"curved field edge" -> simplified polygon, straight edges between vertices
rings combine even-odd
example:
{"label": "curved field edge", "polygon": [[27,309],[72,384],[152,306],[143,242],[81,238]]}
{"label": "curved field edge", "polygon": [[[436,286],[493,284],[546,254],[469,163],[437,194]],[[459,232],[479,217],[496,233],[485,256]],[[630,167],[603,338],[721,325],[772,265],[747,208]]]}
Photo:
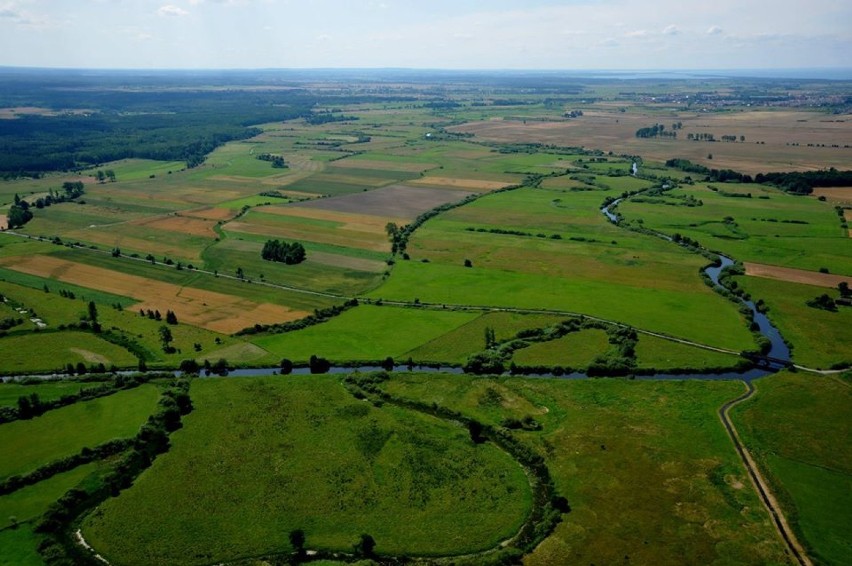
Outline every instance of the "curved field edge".
{"label": "curved field edge", "polygon": [[852,459],[846,449],[850,432],[848,409],[852,398],[848,379],[800,373],[783,372],[754,381],[757,395],[732,410],[732,417],[743,441],[749,449],[784,510],[789,522],[813,560],[823,564],[848,564],[852,556],[852,546],[847,535],[852,526],[849,510],[852,506]]}
{"label": "curved field edge", "polygon": [[784,549],[715,413],[720,406],[741,393],[741,384],[734,382],[688,381],[638,381],[614,379],[572,380],[430,375],[422,374],[392,378],[382,387],[395,396],[446,406],[487,424],[498,425],[506,419],[522,420],[529,416],[541,425],[541,431],[518,431],[519,438],[543,456],[559,493],[567,497],[572,511],[523,562],[530,565],[622,563],[627,555],[632,564],[709,564],[713,563],[786,564]]}
{"label": "curved field edge", "polygon": [[523,470],[506,454],[490,445],[474,445],[465,430],[391,405],[379,408],[353,398],[335,379],[326,377],[196,379],[192,384],[193,413],[184,419],[184,428],[171,436],[172,448],[139,477],[132,488],[99,506],[82,524],[86,540],[113,564],[196,564],[292,552],[286,538],[289,530],[304,529],[308,548],[349,551],[361,532],[375,537],[378,554],[411,555],[463,554],[491,548],[515,534],[530,509],[530,488]]}

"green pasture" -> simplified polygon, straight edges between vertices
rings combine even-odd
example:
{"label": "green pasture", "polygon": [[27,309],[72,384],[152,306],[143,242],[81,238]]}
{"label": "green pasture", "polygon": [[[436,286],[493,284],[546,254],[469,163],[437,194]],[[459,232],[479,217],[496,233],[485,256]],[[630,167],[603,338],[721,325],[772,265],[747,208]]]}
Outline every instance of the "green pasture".
{"label": "green pasture", "polygon": [[99,465],[95,463],[90,463],[56,475],[40,482],[20,489],[10,494],[0,496],[0,529],[8,528],[12,524],[11,517],[15,518],[17,522],[25,522],[36,519],[46,511],[49,505],[97,471]]}
{"label": "green pasture", "polygon": [[130,352],[93,334],[76,331],[66,331],[60,332],[43,331],[10,336],[0,339],[0,356],[4,373],[46,372],[63,371],[66,365],[82,363],[86,366],[102,363],[108,368],[113,365],[120,367],[136,367],[137,359]]}
{"label": "green pasture", "polygon": [[397,263],[391,276],[384,285],[368,294],[373,299],[412,301],[416,299],[435,304],[458,305],[477,305],[508,308],[547,309],[592,315],[629,324],[641,329],[654,330],[706,344],[738,351],[753,348],[753,339],[733,304],[708,291],[655,289],[650,285],[641,287],[628,284],[616,284],[605,281],[531,274],[491,269],[464,268],[461,264],[449,265],[405,261]]}
{"label": "green pasture", "polygon": [[739,356],[706,350],[645,334],[640,334],[635,350],[638,368],[653,368],[663,370],[682,368],[692,368],[697,369],[734,367],[742,360]]}
{"label": "green pasture", "polygon": [[756,300],[761,298],[769,308],[767,315],[785,339],[792,344],[792,357],[795,362],[808,367],[827,368],[835,364],[852,364],[852,308],[840,306],[836,313],[807,306],[806,302],[826,293],[835,299],[840,293],[834,289],[754,277],[739,276],[735,278],[738,284]]}
{"label": "green pasture", "polygon": [[852,398],[848,383],[836,377],[786,372],[763,378],[755,382],[758,394],[732,411],[740,435],[767,476],[774,492],[813,559],[819,563],[836,565],[847,564],[852,558],[852,545],[848,536],[852,523],[849,510],[852,506],[852,458],[847,448],[851,430],[848,412]]}
{"label": "green pasture", "polygon": [[[351,296],[373,287],[380,281],[381,275],[387,267],[384,262],[372,261],[365,264],[379,268],[373,272],[346,266],[348,262],[346,255],[339,255],[339,265],[328,265],[333,262],[320,263],[312,258],[312,252],[318,250],[310,242],[300,241],[305,247],[307,259],[300,264],[292,265],[262,259],[261,252],[264,242],[272,238],[256,237],[241,233],[234,233],[206,250],[203,257],[205,269],[225,273],[237,266],[242,267],[247,277],[272,283]],[[346,248],[334,246],[341,250]]]}
{"label": "green pasture", "polygon": [[672,195],[690,195],[702,201],[704,205],[695,207],[673,206],[626,201],[619,205],[619,211],[630,221],[642,220],[644,226],[670,234],[678,233],[697,240],[705,247],[728,254],[738,260],[770,264],[816,271],[824,267],[835,273],[852,275],[852,241],[840,226],[840,221],[832,205],[815,199],[791,195],[759,185],[745,185],[718,183],[711,185],[725,192],[751,193],[753,198],[741,198],[722,196],[703,185],[687,186],[671,191]]}
{"label": "green pasture", "polygon": [[496,340],[500,341],[509,339],[522,330],[547,327],[561,321],[565,318],[552,315],[528,315],[506,312],[494,312],[483,314],[466,323],[411,350],[407,354],[415,360],[430,361],[437,361],[463,364],[469,356],[485,348],[485,330],[491,328],[494,332]]}
{"label": "green pasture", "polygon": [[0,428],[0,448],[6,456],[0,463],[0,478],[29,472],[56,459],[76,454],[84,447],[92,447],[112,439],[132,437],[154,410],[159,395],[156,385],[143,385],[134,389],[118,392],[109,396],[81,402],[48,412],[41,416],[28,420],[20,420],[4,424]]}
{"label": "green pasture", "polygon": [[298,528],[305,531],[307,548],[349,551],[361,532],[373,535],[378,553],[415,555],[464,553],[489,548],[514,534],[531,506],[529,485],[521,467],[492,444],[473,445],[465,429],[388,405],[378,408],[354,398],[331,376],[201,379],[192,384],[194,411],[184,419],[184,427],[171,435],[172,447],[136,480],[133,487],[103,504],[83,522],[85,538],[111,562],[126,564],[206,564],[262,554],[291,552],[286,533]]}
{"label": "green pasture", "polygon": [[28,524],[23,524],[14,529],[8,529],[0,530],[0,566],[44,566],[44,562],[37,549],[40,538],[33,531],[33,527]]}
{"label": "green pasture", "polygon": [[0,382],[0,406],[17,406],[18,397],[36,394],[42,402],[52,401],[66,395],[75,395],[86,389],[99,387],[101,383],[90,383],[56,379],[24,384],[13,382]]}
{"label": "green pasture", "polygon": [[635,381],[616,379],[572,380],[505,378],[484,378],[419,374],[396,376],[382,387],[396,395],[446,406],[487,423],[498,424],[504,419],[531,416],[543,426],[540,432],[517,433],[543,456],[561,494],[567,498],[572,509],[557,529],[524,560],[525,564],[702,564],[787,564],[783,546],[719,420],[717,410],[725,402],[741,394],[744,386],[736,382],[689,381]]}
{"label": "green pasture", "polygon": [[606,332],[598,329],[591,329],[572,333],[552,341],[534,343],[527,347],[516,351],[511,361],[522,366],[560,366],[581,369],[588,367],[597,356],[605,353],[610,347]]}
{"label": "green pasture", "polygon": [[252,342],[277,356],[295,361],[307,361],[312,354],[334,360],[362,360],[371,361],[382,360],[389,356],[401,361],[421,346],[477,318],[478,313],[383,306],[360,305],[327,322],[298,331],[255,338]]}

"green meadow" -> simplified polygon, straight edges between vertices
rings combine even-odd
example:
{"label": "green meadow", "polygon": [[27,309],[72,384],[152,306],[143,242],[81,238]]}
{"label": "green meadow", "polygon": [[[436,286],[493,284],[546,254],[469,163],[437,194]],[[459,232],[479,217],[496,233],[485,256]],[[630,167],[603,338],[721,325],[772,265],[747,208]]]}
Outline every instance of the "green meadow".
{"label": "green meadow", "polygon": [[134,436],[139,428],[153,412],[159,395],[156,385],[144,385],[134,389],[118,392],[112,395],[78,403],[51,411],[30,420],[20,420],[4,424],[0,428],[0,447],[7,456],[0,463],[0,479],[29,472],[56,459],[76,454],[84,447],[92,447],[116,438],[126,438]]}
{"label": "green meadow", "polygon": [[83,522],[85,538],[111,562],[126,564],[206,564],[257,555],[291,552],[286,534],[295,528],[305,531],[307,548],[348,551],[362,532],[375,537],[377,553],[414,555],[459,554],[491,548],[515,534],[530,508],[530,489],[522,468],[492,444],[474,445],[466,430],[431,417],[385,405],[378,408],[352,397],[334,377],[324,376],[201,379],[192,383],[193,413],[184,419],[184,428],[172,435],[172,448],[139,477],[132,488],[103,504]]}
{"label": "green meadow", "polygon": [[411,351],[477,318],[478,313],[433,310],[384,306],[360,305],[327,322],[298,331],[261,337],[251,340],[255,344],[277,356],[303,362],[314,355],[336,360],[369,361],[382,360],[389,356],[403,362]]}
{"label": "green meadow", "polygon": [[449,407],[486,423],[499,424],[505,419],[531,417],[541,425],[540,431],[518,433],[543,456],[560,493],[568,499],[572,509],[555,531],[523,561],[530,564],[588,564],[639,563],[643,564],[710,563],[786,564],[783,546],[756,494],[716,414],[720,405],[742,393],[742,383],[702,381],[638,381],[607,379],[576,380],[505,378],[484,378],[419,374],[394,377],[382,387],[395,395]]}
{"label": "green meadow", "polygon": [[852,545],[848,536],[852,523],[849,511],[852,506],[852,460],[847,449],[850,435],[849,407],[852,400],[848,378],[797,373],[780,373],[756,381],[757,395],[733,410],[733,417],[743,439],[769,480],[775,495],[781,500],[788,518],[812,557],[821,564],[846,564],[852,554]]}

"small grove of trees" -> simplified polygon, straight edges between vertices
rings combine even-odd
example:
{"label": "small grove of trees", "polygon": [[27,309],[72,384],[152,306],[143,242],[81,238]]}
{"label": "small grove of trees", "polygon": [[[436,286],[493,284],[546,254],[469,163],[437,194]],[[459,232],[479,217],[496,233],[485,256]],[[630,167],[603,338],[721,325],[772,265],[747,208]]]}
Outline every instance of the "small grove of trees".
{"label": "small grove of trees", "polygon": [[806,302],[807,306],[814,308],[835,312],[837,309],[835,302],[828,294],[823,294],[815,298],[807,301]]}
{"label": "small grove of trees", "polygon": [[166,326],[161,326],[158,331],[161,344],[164,352],[169,353],[175,353],[175,348],[171,345],[174,339],[170,329]]}
{"label": "small grove of trees", "polygon": [[634,135],[638,138],[649,138],[664,137],[677,138],[677,132],[672,130],[666,131],[665,126],[661,124],[655,124],[655,125],[638,129]]}
{"label": "small grove of trees", "polygon": [[298,242],[289,243],[277,240],[268,240],[264,246],[261,253],[262,258],[269,261],[282,262],[289,265],[300,263],[306,259],[306,251],[302,244]]}
{"label": "small grove of trees", "polygon": [[281,156],[268,153],[259,154],[256,158],[259,160],[271,162],[273,168],[288,168],[288,166],[284,160],[285,159]]}

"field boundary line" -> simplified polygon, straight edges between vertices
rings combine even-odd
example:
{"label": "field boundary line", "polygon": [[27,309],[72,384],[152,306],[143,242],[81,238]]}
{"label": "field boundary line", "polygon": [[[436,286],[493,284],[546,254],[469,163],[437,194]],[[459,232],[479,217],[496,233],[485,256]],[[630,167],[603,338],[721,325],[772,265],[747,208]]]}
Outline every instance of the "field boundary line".
{"label": "field boundary line", "polygon": [[746,387],[746,392],[734,399],[724,404],[718,411],[718,415],[741,460],[760,499],[772,519],[773,525],[785,544],[788,552],[800,566],[813,566],[813,563],[792,530],[780,505],[772,493],[758,466],[748,450],[742,442],[736,429],[730,417],[731,408],[753,397],[757,391],[752,382],[742,381]]}

